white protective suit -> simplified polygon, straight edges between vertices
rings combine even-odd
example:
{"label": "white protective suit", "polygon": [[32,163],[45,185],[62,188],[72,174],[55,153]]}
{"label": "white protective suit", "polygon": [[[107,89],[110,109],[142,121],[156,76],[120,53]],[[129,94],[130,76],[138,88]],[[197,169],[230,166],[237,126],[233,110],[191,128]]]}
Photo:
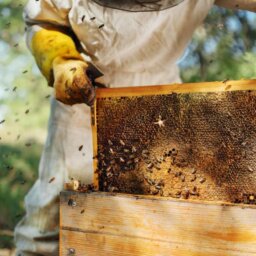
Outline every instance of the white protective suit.
{"label": "white protective suit", "polygon": [[[196,28],[201,24],[215,0],[185,0],[173,7],[159,11],[141,12],[133,12],[105,7],[98,4],[91,0],[29,0],[25,10],[25,19],[31,23],[28,29],[27,37],[29,44],[34,32],[39,30],[45,22],[57,25],[69,26],[78,38],[91,62],[103,72],[105,84],[110,87],[167,84],[180,82],[179,71],[176,63],[183,53]],[[93,175],[92,160],[92,140],[90,124],[90,108],[84,104],[69,106],[52,99],[51,106],[51,113],[48,130],[48,136],[39,166],[39,177],[25,199],[26,215],[15,229],[15,236],[17,248],[19,252],[17,255],[58,255],[58,215],[59,211],[58,198],[64,184],[71,177],[91,184]],[[255,1],[243,1],[252,3],[255,9]],[[55,180],[49,184],[49,180],[55,176]],[[82,151],[77,150],[83,144]]]}

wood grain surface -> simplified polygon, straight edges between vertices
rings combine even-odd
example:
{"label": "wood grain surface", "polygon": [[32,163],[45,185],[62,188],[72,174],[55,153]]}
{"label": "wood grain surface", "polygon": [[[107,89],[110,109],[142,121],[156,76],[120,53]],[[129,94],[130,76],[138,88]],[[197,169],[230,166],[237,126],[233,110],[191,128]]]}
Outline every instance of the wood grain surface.
{"label": "wood grain surface", "polygon": [[72,192],[63,192],[61,196],[60,229],[60,256],[69,255],[70,250],[77,256],[101,256],[105,255],[126,256],[130,255],[137,256],[193,256],[245,256],[256,255],[256,227],[255,223],[256,207],[243,205],[239,206],[231,204],[192,202],[149,196],[137,196],[99,192],[87,194]]}
{"label": "wood grain surface", "polygon": [[221,92],[226,91],[249,90],[256,90],[256,79],[251,80],[241,80],[233,81],[235,80],[230,80],[211,82],[190,83],[178,84],[173,84],[150,86],[139,86],[129,87],[107,88],[101,88],[97,89],[96,97],[99,99],[108,97],[141,96],[161,94],[180,93],[206,92]]}

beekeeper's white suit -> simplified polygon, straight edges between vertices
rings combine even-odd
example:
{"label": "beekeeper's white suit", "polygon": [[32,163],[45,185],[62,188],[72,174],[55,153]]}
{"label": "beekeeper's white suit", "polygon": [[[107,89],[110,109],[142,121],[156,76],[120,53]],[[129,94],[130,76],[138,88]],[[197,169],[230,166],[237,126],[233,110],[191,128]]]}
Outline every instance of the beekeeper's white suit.
{"label": "beekeeper's white suit", "polygon": [[[176,63],[183,53],[195,30],[202,22],[215,1],[214,0],[154,1],[162,3],[164,8],[156,11],[152,2],[148,5],[144,3],[141,8],[134,9],[124,3],[130,1],[123,1],[123,7],[116,5],[116,1],[96,0],[29,0],[25,12],[26,20],[31,22],[28,31],[28,45],[35,32],[40,30],[40,26],[46,22],[51,24],[69,26],[80,41],[91,62],[104,73],[104,83],[110,87],[165,84],[180,82],[179,71]],[[40,163],[38,179],[26,197],[25,202],[27,214],[17,226],[15,232],[16,244],[20,255],[58,255],[58,202],[59,193],[63,188],[63,184],[70,176],[90,184],[92,180],[92,139],[90,127],[90,108],[84,104],[77,104],[69,106],[52,99],[51,114],[49,122],[49,131],[43,154]],[[224,0],[216,3],[229,7],[256,10],[256,1],[246,0],[242,1]],[[49,184],[49,180],[55,176],[55,180]],[[83,144],[83,148],[80,152],[78,148]],[[167,4],[174,2],[172,7]]]}

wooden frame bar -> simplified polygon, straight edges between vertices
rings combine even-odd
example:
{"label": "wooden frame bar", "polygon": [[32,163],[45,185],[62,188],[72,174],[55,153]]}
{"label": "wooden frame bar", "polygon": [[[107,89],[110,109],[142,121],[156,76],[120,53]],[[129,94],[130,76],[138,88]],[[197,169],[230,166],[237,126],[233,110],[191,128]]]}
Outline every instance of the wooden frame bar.
{"label": "wooden frame bar", "polygon": [[97,89],[96,98],[98,99],[108,97],[136,96],[157,95],[161,94],[180,93],[206,92],[216,92],[227,91],[250,90],[256,90],[256,78],[251,80],[239,80],[237,81],[231,80],[212,82],[189,83],[179,84],[173,84],[150,86],[142,86],[111,88],[103,88]]}

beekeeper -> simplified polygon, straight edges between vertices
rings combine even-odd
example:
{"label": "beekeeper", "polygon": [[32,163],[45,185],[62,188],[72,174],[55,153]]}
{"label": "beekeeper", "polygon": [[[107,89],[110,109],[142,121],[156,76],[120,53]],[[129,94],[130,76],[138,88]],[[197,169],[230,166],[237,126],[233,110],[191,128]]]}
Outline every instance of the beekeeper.
{"label": "beekeeper", "polygon": [[93,102],[95,94],[92,84],[94,73],[90,68],[89,63],[93,64],[96,68],[104,74],[100,82],[110,87],[167,84],[181,82],[177,65],[177,61],[182,55],[194,31],[203,21],[213,4],[238,9],[256,10],[256,0],[105,0],[29,0],[25,9],[25,20],[27,24],[27,43],[41,71],[54,91],[54,96],[51,102],[51,113],[49,123],[47,139],[41,159],[39,169],[39,177],[25,199],[26,215],[17,226],[15,230],[15,237],[18,255],[58,255],[58,235],[59,193],[63,188],[63,184],[72,177],[86,183],[91,183],[93,174],[92,161],[92,137],[90,125],[90,106]]}

